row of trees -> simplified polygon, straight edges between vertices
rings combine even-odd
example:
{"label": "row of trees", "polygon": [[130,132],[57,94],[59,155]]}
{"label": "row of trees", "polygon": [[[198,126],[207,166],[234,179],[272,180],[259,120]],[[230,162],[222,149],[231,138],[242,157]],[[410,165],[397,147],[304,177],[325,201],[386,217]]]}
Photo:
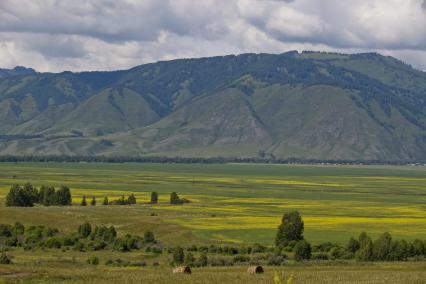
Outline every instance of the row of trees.
{"label": "row of trees", "polygon": [[312,258],[320,260],[335,259],[356,259],[360,261],[404,261],[410,258],[418,257],[422,257],[426,255],[426,242],[418,239],[411,242],[404,240],[394,240],[389,232],[384,233],[374,240],[363,231],[358,238],[350,238],[346,247],[328,242],[313,246],[304,239],[304,223],[301,216],[296,210],[283,215],[282,222],[278,228],[275,243],[280,250],[289,251],[293,251],[296,260],[310,259]]}
{"label": "row of trees", "polygon": [[77,163],[81,162],[106,163],[124,163],[128,162],[133,163],[161,163],[210,164],[237,163],[263,163],[286,164],[352,164],[381,165],[385,164],[400,165],[410,164],[414,162],[422,164],[426,164],[426,161],[422,160],[413,161],[409,160],[405,161],[379,160],[325,160],[311,159],[291,158],[285,159],[275,158],[272,153],[267,153],[261,150],[258,154],[258,157],[247,158],[227,157],[194,158],[178,157],[133,157],[125,156],[121,157],[87,156],[60,156],[55,155],[41,156],[0,156],[0,162],[64,162]]}
{"label": "row of trees", "polygon": [[[39,190],[30,183],[27,183],[22,186],[17,184],[11,187],[6,197],[6,206],[11,207],[11,206],[18,207],[31,207],[35,204],[40,204],[45,206],[58,205],[63,206],[72,204],[72,198],[70,189],[66,186],[61,186],[57,191],[54,186],[41,186]],[[123,194],[118,200],[109,201],[107,196],[104,197],[102,205],[132,205],[138,203],[134,194],[130,194],[126,199]],[[186,199],[181,199],[176,192],[172,192],[170,196],[170,204],[182,204],[190,202]],[[84,194],[80,205],[85,206],[90,205],[94,206],[98,203],[94,195],[88,203],[87,198]],[[149,204],[157,204],[159,196],[157,192],[152,192]]]}
{"label": "row of trees", "polygon": [[[134,194],[130,194],[126,199],[123,194],[119,199],[111,201],[110,202],[107,196],[105,196],[103,200],[102,205],[132,205],[138,203]],[[184,198],[180,198],[176,192],[172,192],[170,196],[170,204],[175,204],[173,205],[188,203],[190,201]],[[97,204],[96,197],[92,197],[90,202],[89,204],[85,195],[83,195],[81,203],[81,206],[86,206],[90,204],[91,206],[95,206]],[[158,193],[156,192],[152,192],[149,204],[157,204],[158,202]]]}
{"label": "row of trees", "polygon": [[[103,200],[102,205],[132,205],[138,203],[134,194],[130,194],[126,199],[123,194],[120,198],[116,199],[118,200],[109,201],[108,197],[106,195]],[[88,204],[87,200],[85,195],[83,195],[82,200],[80,204],[82,206],[87,206]],[[95,206],[97,204],[96,197],[93,196],[90,202],[90,204],[91,206]]]}
{"label": "row of trees", "polygon": [[12,206],[21,207],[31,207],[35,204],[40,204],[45,206],[56,205],[64,206],[67,205],[71,205],[72,201],[70,189],[66,186],[62,186],[57,190],[52,186],[41,186],[39,190],[29,183],[22,186],[18,185],[13,185],[7,194],[5,203],[8,207]]}

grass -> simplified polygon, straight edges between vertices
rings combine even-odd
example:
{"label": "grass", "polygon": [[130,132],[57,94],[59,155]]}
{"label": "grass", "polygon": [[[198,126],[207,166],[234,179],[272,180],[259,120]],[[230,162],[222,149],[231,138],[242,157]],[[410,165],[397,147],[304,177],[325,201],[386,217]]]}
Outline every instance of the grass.
{"label": "grass", "polygon": [[130,268],[113,268],[102,265],[98,267],[92,267],[78,262],[74,262],[70,259],[62,258],[58,259],[45,259],[36,264],[16,265],[12,268],[0,265],[0,279],[4,279],[5,283],[113,283],[153,283],[157,284],[168,283],[197,283],[201,284],[218,283],[253,283],[268,284],[273,283],[274,270],[283,275],[284,282],[293,274],[295,283],[299,284],[336,283],[350,283],[417,284],[426,283],[426,265],[422,263],[381,263],[364,265],[358,264],[327,266],[316,266],[294,265],[277,268],[265,267],[265,273],[261,275],[248,275],[245,267],[207,268],[192,269],[192,275],[173,275],[170,267]]}
{"label": "grass", "polygon": [[[426,169],[422,167],[303,166],[230,164],[224,165],[140,164],[129,164],[5,163],[0,165],[0,223],[6,224],[18,221],[28,225],[46,225],[68,232],[74,231],[85,220],[95,224],[115,225],[120,234],[129,233],[143,235],[144,230],[152,230],[160,241],[168,245],[186,245],[222,242],[273,244],[276,229],[284,212],[291,210],[300,210],[305,222],[305,234],[308,240],[314,243],[329,241],[344,243],[350,237],[366,231],[373,235],[388,231],[398,238],[426,238]],[[290,264],[280,268],[266,267],[265,275],[248,275],[245,267],[211,268],[195,268],[191,276],[173,275],[169,265],[170,255],[164,254],[154,259],[150,255],[140,251],[123,253],[109,251],[85,252],[45,250],[27,251],[17,249],[10,252],[14,258],[14,265],[0,265],[0,283],[142,283],[206,283],[273,283],[274,271],[282,272],[285,281],[293,272],[297,283],[426,283],[426,266],[425,262],[385,263],[366,264],[353,262],[342,264]],[[59,185],[66,184],[72,188],[74,206],[62,207],[4,208],[4,198],[11,184],[29,182],[38,186],[45,184]],[[106,195],[111,200],[134,192],[140,204],[133,206],[78,206],[83,195],[96,197],[99,205]],[[120,258],[133,261],[146,261],[148,267],[112,267],[103,265],[108,258]],[[178,192],[180,196],[189,199],[191,203],[180,206],[168,205],[168,198],[172,191]],[[160,199],[159,205],[147,205],[151,191],[158,191]],[[102,264],[96,267],[85,264],[88,256],[97,255]],[[153,262],[160,262],[160,267],[154,267]]]}
{"label": "grass", "polygon": [[[115,224],[131,233],[140,233],[149,228],[167,240],[177,243],[183,241],[220,241],[273,243],[274,235],[283,213],[289,210],[299,210],[304,218],[306,237],[314,243],[325,241],[345,242],[351,236],[356,236],[363,230],[375,235],[387,231],[398,237],[410,239],[415,238],[426,238],[426,170],[421,167],[366,167],[348,166],[344,167],[228,164],[223,165],[141,164],[114,164],[21,163],[17,164],[0,164],[0,199],[3,199],[12,184],[30,181],[38,186],[44,184],[69,185],[72,189],[74,203],[78,204],[83,196],[96,196],[99,205],[106,194],[111,200],[134,192],[139,202],[147,202],[151,191],[159,192],[160,204],[155,206],[141,204],[131,207],[116,206],[106,207],[100,206],[84,208],[77,206],[62,208],[58,207],[12,208],[0,207],[0,223],[19,221],[28,224],[42,224],[54,226],[66,230],[74,230],[83,219],[96,223]],[[168,205],[169,193],[175,191],[193,202],[180,206]],[[150,216],[152,212],[158,213],[156,217]],[[176,238],[183,235],[189,239]]]}

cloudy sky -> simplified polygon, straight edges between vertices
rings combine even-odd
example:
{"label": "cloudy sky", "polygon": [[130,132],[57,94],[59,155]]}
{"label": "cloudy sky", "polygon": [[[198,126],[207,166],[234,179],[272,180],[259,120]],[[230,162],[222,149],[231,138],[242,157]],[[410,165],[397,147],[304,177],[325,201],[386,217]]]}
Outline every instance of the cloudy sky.
{"label": "cloudy sky", "polygon": [[21,65],[35,68],[39,71],[88,70],[106,70],[123,69],[144,63],[170,59],[255,52],[280,53],[290,50],[310,50],[351,52],[367,52],[374,51],[394,56],[422,70],[426,70],[426,0],[211,0],[23,0],[0,0],[0,68],[8,68]]}

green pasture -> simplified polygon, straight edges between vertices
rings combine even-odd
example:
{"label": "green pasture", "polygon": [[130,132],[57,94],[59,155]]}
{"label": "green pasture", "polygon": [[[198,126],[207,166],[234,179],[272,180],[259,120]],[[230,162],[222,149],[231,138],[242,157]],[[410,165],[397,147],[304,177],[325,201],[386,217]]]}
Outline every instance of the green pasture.
{"label": "green pasture", "polygon": [[[10,223],[19,221],[25,224],[46,225],[72,231],[85,220],[95,223],[112,224],[118,227],[120,232],[141,233],[147,229],[153,230],[160,240],[171,244],[196,243],[219,241],[246,243],[259,242],[272,245],[276,229],[284,212],[291,210],[300,210],[305,222],[305,236],[313,243],[326,241],[345,242],[351,236],[357,236],[362,230],[374,235],[387,231],[394,236],[409,239],[421,238],[426,239],[426,171],[425,167],[333,166],[269,165],[249,164],[101,164],[76,163],[2,163],[0,167],[0,223]],[[65,207],[4,208],[4,197],[12,184],[30,182],[38,186],[45,184],[59,185],[66,184],[71,188],[75,206]],[[99,205],[105,195],[111,199],[130,193],[135,193],[139,204],[135,206],[99,206],[86,208],[78,206],[83,194],[88,197],[97,196]],[[183,197],[192,202],[184,205],[168,205],[168,197],[173,190]],[[158,191],[161,203],[154,206],[147,204],[151,191]]]}

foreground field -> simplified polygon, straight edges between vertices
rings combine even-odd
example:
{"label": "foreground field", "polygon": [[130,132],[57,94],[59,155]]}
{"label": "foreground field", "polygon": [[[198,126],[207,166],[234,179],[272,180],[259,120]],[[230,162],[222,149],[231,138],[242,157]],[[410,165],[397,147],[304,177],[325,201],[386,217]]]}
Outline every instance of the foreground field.
{"label": "foreground field", "polygon": [[352,284],[359,283],[392,284],[421,284],[426,283],[426,265],[421,263],[380,263],[364,265],[360,264],[328,266],[317,265],[313,266],[306,266],[300,265],[275,268],[266,266],[266,272],[261,275],[248,275],[245,267],[217,268],[207,268],[193,269],[192,275],[173,275],[170,268],[159,267],[155,268],[111,268],[103,266],[93,268],[83,264],[74,264],[68,259],[62,257],[59,261],[54,259],[39,263],[16,265],[12,268],[0,265],[0,282],[9,283],[117,283],[151,283],[156,284],[177,283],[189,283],[200,284],[223,283],[235,284],[246,283],[269,284],[274,283],[274,271],[283,276],[284,284],[292,273],[294,277],[294,283],[301,284],[342,283]]}
{"label": "foreground field", "polygon": [[[97,224],[114,225],[125,232],[141,234],[146,229],[153,230],[160,240],[173,244],[216,241],[272,244],[276,229],[284,212],[295,209],[300,211],[305,221],[305,235],[311,242],[334,241],[343,243],[351,236],[355,236],[364,230],[374,236],[387,230],[394,236],[409,239],[419,238],[426,239],[426,170],[422,167],[337,167],[266,165],[234,165],[126,164],[90,164],[21,163],[17,164],[0,164],[0,223],[22,222],[26,225],[47,225],[67,231],[74,230],[84,220]],[[105,195],[111,198],[117,198],[123,194],[135,193],[139,204],[135,206],[58,207],[4,208],[4,197],[12,184],[29,181],[38,186],[45,184],[58,185],[65,184],[72,188],[74,204],[78,205],[82,195],[98,197],[99,204]],[[175,191],[192,202],[181,206],[168,205],[169,193]],[[151,191],[159,192],[160,204],[153,206],[140,203],[147,202]]]}

